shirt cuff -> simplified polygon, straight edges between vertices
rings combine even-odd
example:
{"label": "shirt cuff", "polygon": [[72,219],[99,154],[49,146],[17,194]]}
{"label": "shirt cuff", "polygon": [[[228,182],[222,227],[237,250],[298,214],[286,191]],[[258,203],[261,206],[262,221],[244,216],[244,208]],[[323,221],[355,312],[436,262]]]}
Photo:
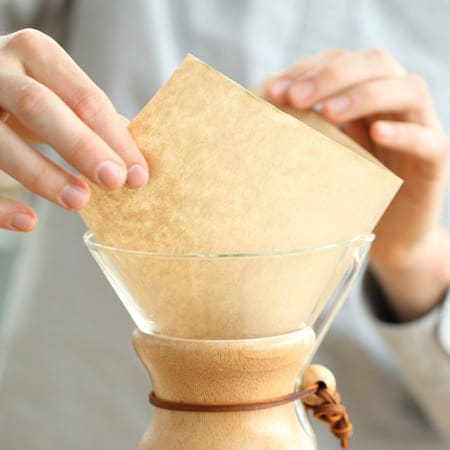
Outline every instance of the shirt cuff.
{"label": "shirt cuff", "polygon": [[389,310],[387,302],[372,275],[367,271],[361,284],[362,294],[377,331],[389,348],[402,372],[411,392],[417,401],[422,407],[436,429],[450,441],[450,422],[448,418],[448,406],[450,402],[450,292],[443,302],[428,313],[415,320],[406,322],[398,322]]}
{"label": "shirt cuff", "polygon": [[408,341],[412,334],[426,334],[434,340],[436,344],[441,346],[443,351],[450,356],[450,289],[447,293],[443,302],[424,315],[414,320],[405,322],[401,322],[397,319],[388,302],[380,286],[368,268],[364,274],[362,284],[362,296],[365,301],[367,308],[374,319],[376,327],[386,340],[397,339]]}

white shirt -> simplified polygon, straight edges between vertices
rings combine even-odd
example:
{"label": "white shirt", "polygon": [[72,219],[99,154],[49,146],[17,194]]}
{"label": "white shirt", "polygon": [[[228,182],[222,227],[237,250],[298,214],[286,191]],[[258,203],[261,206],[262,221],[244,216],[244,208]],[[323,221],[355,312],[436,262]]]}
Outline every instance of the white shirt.
{"label": "white shirt", "polygon": [[[207,0],[94,0],[54,1],[4,0],[0,3],[0,21],[5,32],[32,25],[54,35],[89,75],[106,91],[119,111],[126,116],[133,117],[189,51],[247,87],[303,58],[331,47],[345,47],[352,50],[376,46],[390,51],[408,70],[422,74],[430,83],[443,124],[450,130],[450,53],[447,47],[450,40],[450,4],[443,0],[302,0],[251,0],[233,1]],[[78,216],[41,201],[37,204],[41,220],[38,231],[22,238],[24,245],[13,269],[2,326],[0,388],[0,449],[5,450],[31,449],[35,450],[105,448],[112,450],[135,449],[152,412],[146,400],[151,385],[130,344],[133,325],[80,240],[84,229]],[[352,448],[371,449],[445,450],[450,448],[450,302],[417,321],[401,325],[383,323],[375,318],[363,301],[368,291],[360,287],[355,290],[334,323],[316,358],[332,369],[355,426]],[[325,426],[316,426],[319,448],[339,448]],[[448,194],[443,221],[450,226],[450,203]]]}

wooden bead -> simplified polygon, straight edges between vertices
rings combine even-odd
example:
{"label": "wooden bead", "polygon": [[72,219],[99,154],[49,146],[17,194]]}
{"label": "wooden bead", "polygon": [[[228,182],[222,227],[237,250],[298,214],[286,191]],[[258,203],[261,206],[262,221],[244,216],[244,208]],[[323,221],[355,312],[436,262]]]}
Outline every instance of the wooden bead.
{"label": "wooden bead", "polygon": [[[315,364],[308,367],[305,371],[303,375],[301,384],[300,388],[303,389],[307,388],[316,383],[320,381],[325,384],[329,393],[333,395],[336,393],[336,380],[333,374],[329,369],[321,365]],[[314,394],[307,397],[303,400],[304,403],[311,406],[316,406],[321,404],[325,401],[323,399]]]}

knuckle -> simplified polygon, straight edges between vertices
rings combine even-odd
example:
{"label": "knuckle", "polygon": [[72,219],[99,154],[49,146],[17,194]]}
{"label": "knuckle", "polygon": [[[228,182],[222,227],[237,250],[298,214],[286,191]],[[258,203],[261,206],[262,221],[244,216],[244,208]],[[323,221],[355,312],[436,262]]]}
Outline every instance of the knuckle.
{"label": "knuckle", "polygon": [[362,94],[359,96],[364,97],[364,102],[373,104],[377,102],[380,97],[380,91],[378,85],[375,83],[368,83],[364,86]]}
{"label": "knuckle", "polygon": [[348,50],[344,48],[334,48],[329,51],[329,55],[333,57],[338,57],[336,58],[344,57],[348,56],[351,52]]}
{"label": "knuckle", "polygon": [[412,74],[408,76],[409,80],[409,81],[416,90],[421,94],[428,94],[428,86],[426,81],[420,75],[414,74]]}
{"label": "knuckle", "polygon": [[13,46],[17,46],[21,47],[28,46],[32,46],[36,40],[40,38],[41,32],[35,29],[30,28],[26,28],[11,34],[8,41],[8,45]]}
{"label": "knuckle", "polygon": [[[96,159],[95,156],[98,152],[98,145],[95,145],[94,139],[87,133],[82,132],[79,136],[75,141],[70,151],[70,162],[74,165],[80,167],[81,165],[86,166],[91,160]],[[86,176],[90,174],[85,173]]]}
{"label": "knuckle", "polygon": [[403,130],[403,134],[405,142],[409,142],[410,143],[418,148],[427,149],[425,148],[430,148],[429,134],[420,130],[408,134],[408,127],[404,125]]}
{"label": "knuckle", "polygon": [[11,35],[6,46],[18,51],[31,51],[34,53],[45,53],[48,49],[49,45],[53,40],[48,36],[38,30],[30,28],[28,28],[19,31]]}
{"label": "knuckle", "polygon": [[388,52],[383,49],[379,48],[371,48],[367,50],[367,52],[368,56],[376,61],[380,64],[392,64],[393,60],[393,58]]}
{"label": "knuckle", "polygon": [[429,178],[435,178],[445,174],[448,163],[450,152],[450,143],[448,139],[445,135],[440,133],[437,135],[432,136],[428,134],[422,133],[422,136],[415,140],[415,148],[422,150],[418,152],[420,157],[417,165],[417,169],[420,170],[422,176]]}
{"label": "knuckle", "polygon": [[402,76],[406,75],[406,71],[401,65],[390,53],[383,49],[379,48],[371,48],[364,51],[367,57],[378,67],[384,69],[383,72],[387,70],[394,75],[398,76]]}
{"label": "knuckle", "polygon": [[333,83],[338,82],[344,78],[345,74],[341,65],[335,64],[331,64],[326,66],[322,69],[321,74],[328,82]]}
{"label": "knuckle", "polygon": [[45,101],[46,93],[44,88],[39,86],[39,84],[35,83],[24,83],[19,89],[18,96],[16,100],[16,106],[19,114],[23,119],[27,120],[31,119],[41,112]]}
{"label": "knuckle", "polygon": [[105,95],[95,91],[86,91],[88,92],[83,92],[78,95],[72,106],[72,110],[84,121],[88,121],[93,119],[99,116],[104,110],[106,102]]}
{"label": "knuckle", "polygon": [[50,189],[49,184],[51,179],[52,171],[51,165],[43,164],[38,168],[34,170],[28,183],[27,182],[27,186],[33,192],[41,194],[48,198],[52,197],[51,187]]}

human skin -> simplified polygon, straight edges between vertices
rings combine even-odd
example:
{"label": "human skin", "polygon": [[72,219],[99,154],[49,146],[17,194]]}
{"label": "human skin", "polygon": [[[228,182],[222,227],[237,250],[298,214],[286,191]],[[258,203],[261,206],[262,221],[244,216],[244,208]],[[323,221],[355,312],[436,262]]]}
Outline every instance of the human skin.
{"label": "human skin", "polygon": [[[388,54],[377,49],[352,52],[336,49],[317,55],[294,65],[268,83],[267,90],[269,98],[274,104],[288,104],[299,109],[308,109],[320,103],[324,117],[340,126],[404,180],[402,188],[375,230],[377,237],[372,247],[370,261],[373,272],[380,283],[400,320],[410,320],[424,314],[441,301],[450,283],[450,234],[439,222],[447,177],[446,169],[449,153],[449,142],[440,125],[426,82],[418,76],[410,74]],[[148,166],[127,130],[123,118],[117,114],[111,102],[55,41],[37,30],[26,29],[0,38],[0,168],[31,191],[68,210],[79,210],[89,202],[89,188],[81,178],[58,165],[31,147],[32,142],[48,143],[75,169],[106,190],[114,190],[126,184],[136,189],[148,181]],[[36,212],[29,206],[0,196],[0,227],[20,231],[31,231],[37,223]]]}
{"label": "human skin", "polygon": [[[107,96],[89,78],[54,40],[37,30],[26,29],[0,37],[0,170],[7,173],[29,190],[68,210],[78,210],[88,203],[90,194],[88,186],[85,181],[35,150],[30,144],[38,142],[48,144],[57,152],[76,170],[105,190],[116,190],[125,184],[131,188],[138,188],[148,181],[148,165],[127,130],[125,121],[115,110]],[[0,227],[17,231],[31,231],[38,221],[35,211],[25,204],[0,196]]]}
{"label": "human skin", "polygon": [[321,104],[321,113],[327,120],[338,125],[350,136],[366,148],[385,165],[404,180],[404,184],[375,229],[376,237],[370,253],[370,268],[381,286],[395,314],[400,321],[413,320],[428,312],[442,301],[450,284],[450,233],[440,222],[447,180],[447,170],[449,154],[449,141],[439,122],[427,84],[420,76],[408,73],[391,55],[380,49],[371,49],[355,52],[339,49],[335,49],[313,56],[290,67],[267,82],[267,96],[275,105],[287,105],[299,109],[309,109]]}

